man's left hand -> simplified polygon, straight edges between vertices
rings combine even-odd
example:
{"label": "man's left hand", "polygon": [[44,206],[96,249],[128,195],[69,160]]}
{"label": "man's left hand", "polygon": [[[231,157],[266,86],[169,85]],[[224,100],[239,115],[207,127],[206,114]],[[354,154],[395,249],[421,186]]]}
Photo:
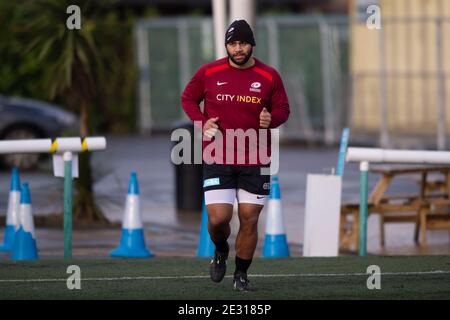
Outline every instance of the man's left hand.
{"label": "man's left hand", "polygon": [[271,121],[271,114],[266,110],[268,109],[264,108],[263,109],[260,114],[260,127],[265,129],[269,128]]}

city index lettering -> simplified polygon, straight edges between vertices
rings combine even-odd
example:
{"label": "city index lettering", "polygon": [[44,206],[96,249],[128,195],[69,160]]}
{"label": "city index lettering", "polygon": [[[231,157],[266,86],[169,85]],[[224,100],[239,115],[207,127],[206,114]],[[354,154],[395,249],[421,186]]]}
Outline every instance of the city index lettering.
{"label": "city index lettering", "polygon": [[[218,101],[224,101],[235,102],[233,101],[240,102],[256,104],[261,104],[261,98],[260,98],[253,96],[230,95],[228,94],[217,94],[216,98],[217,98]],[[236,101],[235,99],[236,97]]]}
{"label": "city index lettering", "polygon": [[257,104],[261,104],[261,98],[256,97],[252,96],[242,96],[238,95],[237,97],[237,101],[239,102],[243,102]]}

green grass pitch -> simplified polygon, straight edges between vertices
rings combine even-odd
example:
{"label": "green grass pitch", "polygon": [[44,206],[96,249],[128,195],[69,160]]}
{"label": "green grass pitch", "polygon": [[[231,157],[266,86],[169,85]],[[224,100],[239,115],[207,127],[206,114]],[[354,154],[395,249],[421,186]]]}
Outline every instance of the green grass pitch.
{"label": "green grass pitch", "polygon": [[[249,272],[249,279],[256,290],[252,292],[234,292],[232,288],[232,274],[234,270],[234,260],[229,258],[226,278],[219,284],[211,282],[208,271],[209,259],[173,257],[159,257],[148,259],[129,259],[41,260],[33,262],[0,261],[0,299],[184,299],[194,300],[229,299],[235,300],[250,299],[268,299],[281,300],[304,299],[450,299],[450,256],[377,257],[378,256],[363,257],[307,258],[264,259],[256,257]],[[67,280],[71,275],[66,271],[69,265],[78,265],[81,271],[81,289],[68,290]],[[381,271],[381,289],[367,289],[367,281],[371,275],[366,272],[369,265],[378,265]]]}

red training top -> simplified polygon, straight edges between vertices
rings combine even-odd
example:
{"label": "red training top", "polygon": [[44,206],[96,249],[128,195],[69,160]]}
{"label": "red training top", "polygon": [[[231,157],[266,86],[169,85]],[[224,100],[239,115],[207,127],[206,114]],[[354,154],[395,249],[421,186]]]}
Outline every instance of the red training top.
{"label": "red training top", "polygon": [[[280,76],[276,70],[255,59],[255,63],[251,68],[239,69],[231,66],[227,57],[204,65],[199,69],[187,85],[181,97],[182,107],[192,121],[201,121],[202,128],[208,119],[218,117],[219,131],[212,140],[203,137],[203,161],[212,163],[250,166],[270,163],[270,130],[259,128],[260,114],[264,107],[271,113],[271,119],[270,128],[276,128],[285,122],[288,118],[290,113],[288,99]],[[201,113],[200,104],[204,99],[204,111]],[[240,139],[246,143],[239,143]]]}

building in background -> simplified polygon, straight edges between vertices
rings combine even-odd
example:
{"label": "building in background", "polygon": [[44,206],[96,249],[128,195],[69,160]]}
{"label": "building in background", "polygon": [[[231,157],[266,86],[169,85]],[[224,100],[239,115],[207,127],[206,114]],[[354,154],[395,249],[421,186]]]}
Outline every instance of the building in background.
{"label": "building in background", "polygon": [[[351,118],[352,138],[361,138],[366,141],[371,141],[375,138],[382,147],[438,148],[445,149],[450,145],[447,136],[450,130],[450,1],[446,0],[352,0],[350,5],[351,27],[351,60],[350,67],[352,79],[352,114]],[[368,5],[378,5],[381,9],[382,29],[369,29],[366,24],[368,16],[367,9]]]}

